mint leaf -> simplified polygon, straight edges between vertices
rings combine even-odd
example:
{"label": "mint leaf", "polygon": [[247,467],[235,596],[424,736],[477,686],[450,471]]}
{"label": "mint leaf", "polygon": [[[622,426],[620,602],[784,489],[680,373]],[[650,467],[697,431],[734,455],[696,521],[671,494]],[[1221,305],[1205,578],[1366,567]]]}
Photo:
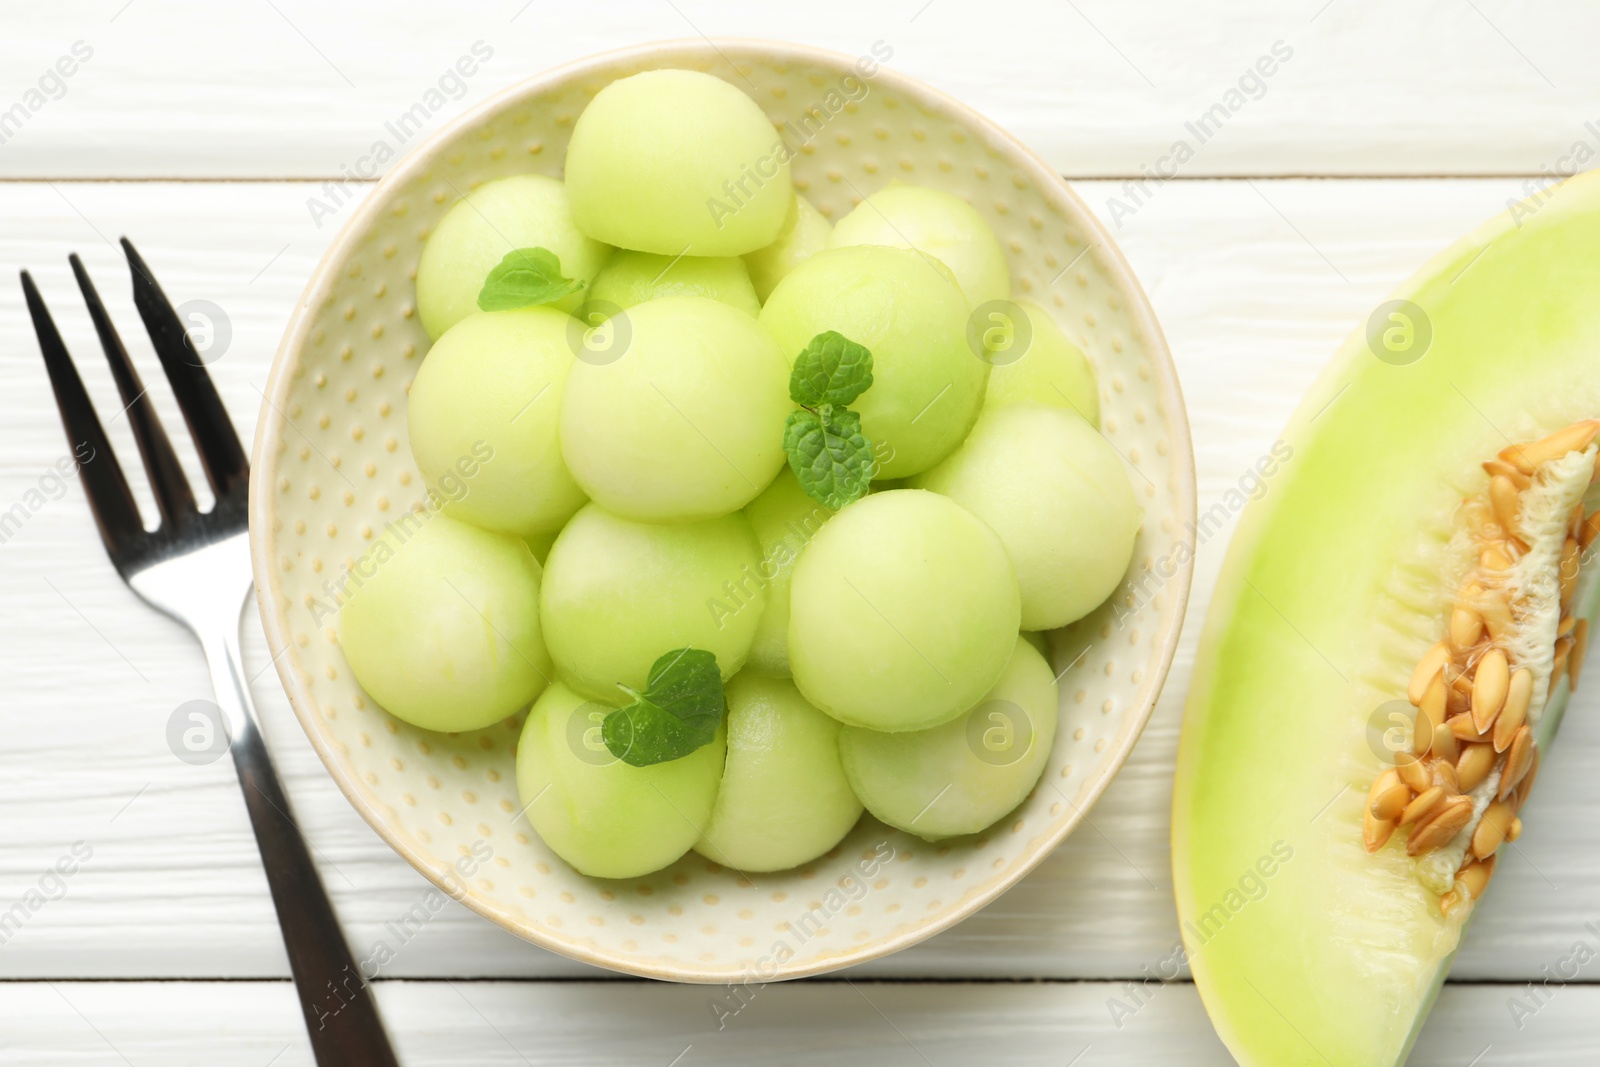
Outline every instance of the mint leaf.
{"label": "mint leaf", "polygon": [[790,466],[803,490],[814,499],[836,510],[866,495],[876,466],[870,441],[861,433],[860,415],[855,412],[822,404],[817,411],[802,409],[791,413],[786,423],[783,444]]}
{"label": "mint leaf", "polygon": [[476,301],[480,309],[486,311],[502,311],[550,303],[561,299],[583,288],[584,282],[562,276],[558,255],[542,247],[529,247],[510,252],[489,273]]}
{"label": "mint leaf", "polygon": [[618,685],[633,698],[633,703],[610,712],[602,722],[602,739],[612,754],[629,765],[641,767],[682,758],[713,740],[726,710],[723,686],[714,653],[686,647],[661,655],[650,669],[643,693]]}
{"label": "mint leaf", "polygon": [[790,395],[792,400],[803,407],[816,408],[825,403],[840,407],[852,402],[872,384],[872,356],[867,348],[834,331],[826,331],[815,336],[797,356],[791,372]]}

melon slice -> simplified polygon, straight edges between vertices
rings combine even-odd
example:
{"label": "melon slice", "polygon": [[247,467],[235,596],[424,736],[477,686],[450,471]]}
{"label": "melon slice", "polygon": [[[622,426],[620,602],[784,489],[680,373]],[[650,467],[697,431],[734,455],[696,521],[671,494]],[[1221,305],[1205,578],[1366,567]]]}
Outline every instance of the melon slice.
{"label": "melon slice", "polygon": [[1305,399],[1274,454],[1288,457],[1262,497],[1241,516],[1209,614],[1186,713],[1175,784],[1172,849],[1178,911],[1191,971],[1218,1033],[1242,1065],[1402,1063],[1416,1037],[1495,863],[1518,833],[1538,763],[1580,674],[1584,641],[1599,598],[1586,561],[1597,524],[1591,515],[1600,396],[1600,176],[1570,180],[1532,212],[1525,205],[1488,223],[1427,265],[1348,342]]}

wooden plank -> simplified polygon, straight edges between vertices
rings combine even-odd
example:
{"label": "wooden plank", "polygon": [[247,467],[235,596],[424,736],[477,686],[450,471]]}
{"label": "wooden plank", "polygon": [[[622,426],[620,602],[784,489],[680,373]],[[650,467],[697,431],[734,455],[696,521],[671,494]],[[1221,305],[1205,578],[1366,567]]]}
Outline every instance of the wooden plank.
{"label": "wooden plank", "polygon": [[[895,51],[890,66],[923,79],[996,119],[1070,176],[1136,176],[1176,165],[1183,175],[1538,173],[1560,167],[1577,142],[1600,151],[1599,70],[1586,51],[1600,30],[1600,10],[1577,0],[1523,6],[1504,0],[1428,0],[1397,6],[1318,0],[1287,6],[1263,0],[1123,5],[1104,0],[1065,4],[996,0],[977,10],[949,0],[865,9],[849,0],[816,0],[799,19],[783,8],[724,0],[625,0],[607,5],[603,18],[586,5],[501,3],[446,6],[419,0],[372,5],[289,0],[221,9],[198,0],[140,0],[134,5],[68,0],[39,8],[7,28],[0,88],[0,111],[24,105],[0,147],[0,174],[15,177],[339,177],[382,139],[403,150],[384,124],[420,102],[431,112],[429,128],[526,77],[588,54],[652,40],[710,35],[789,39],[856,55],[882,40]],[[452,81],[451,69],[480,40],[493,54],[470,77]],[[78,42],[92,54],[59,82],[50,71]],[[1163,165],[1178,141],[1187,141],[1194,158]],[[1256,67],[1275,48],[1285,59],[1263,78]],[[1187,127],[1211,114],[1209,134]]]}
{"label": "wooden plank", "polygon": [[[65,889],[0,948],[0,978],[259,978],[288,974],[268,896],[229,761],[193,768],[168,751],[165,726],[178,704],[210,694],[198,651],[177,627],[145,608],[111,575],[75,485],[57,499],[47,473],[65,447],[33,340],[14,290],[0,319],[0,511],[39,488],[47,499],[0,548],[0,676],[5,677],[5,744],[0,746],[0,912],[16,901],[79,839],[94,849]],[[1490,181],[1210,181],[1173,183],[1123,224],[1120,240],[1152,296],[1177,355],[1194,426],[1202,509],[1220,498],[1276,436],[1305,387],[1341,339],[1394,285],[1432,253],[1497,209],[1512,182]],[[271,352],[324,240],[303,213],[310,186],[286,184],[0,184],[0,269],[33,268],[109,419],[117,405],[64,261],[68,250],[81,250],[170,424],[179,422],[128,299],[125,271],[105,238],[132,235],[174,299],[209,298],[226,312],[233,340],[212,368],[244,434],[252,431]],[[1134,756],[1084,828],[1016,889],[960,927],[858,973],[873,976],[1133,978],[1168,955],[1176,938],[1166,851],[1171,768],[1194,646],[1224,545],[1220,535],[1202,545],[1189,625],[1165,694]],[[397,952],[386,977],[568,976],[595,973],[531,947],[453,905],[400,946],[388,925],[424,896],[428,886],[365,827],[329,781],[285,705],[252,618],[247,658],[289,790],[359,954],[386,939]],[[1545,768],[1524,836],[1500,874],[1455,968],[1458,978],[1532,978],[1567,952],[1600,909],[1600,782],[1586,768],[1600,748],[1600,696],[1582,693]],[[1089,182],[1078,190],[1101,210],[1117,184]],[[133,455],[124,419],[112,420],[119,447]]]}
{"label": "wooden plank", "polygon": [[[1192,985],[1179,983],[1132,991],[1113,983],[942,984],[808,981],[754,990],[737,1014],[713,1012],[716,995],[735,1003],[726,990],[631,982],[382,982],[376,991],[399,1054],[410,1067],[469,1063],[486,1067],[641,1065],[850,1064],[897,1067],[982,1063],[1140,1067],[1222,1067],[1232,1062],[1211,1028]],[[7,1020],[0,1065],[142,1063],[204,1067],[219,1063],[301,1067],[312,1063],[289,983],[61,983],[0,984],[0,1018]],[[1472,1062],[1501,1067],[1586,1067],[1594,1062],[1600,990],[1591,985],[1554,987],[1538,1012],[1514,1017],[1508,1005],[1529,995],[1515,986],[1450,986],[1444,990],[1409,1062],[1412,1067],[1461,1067]]]}

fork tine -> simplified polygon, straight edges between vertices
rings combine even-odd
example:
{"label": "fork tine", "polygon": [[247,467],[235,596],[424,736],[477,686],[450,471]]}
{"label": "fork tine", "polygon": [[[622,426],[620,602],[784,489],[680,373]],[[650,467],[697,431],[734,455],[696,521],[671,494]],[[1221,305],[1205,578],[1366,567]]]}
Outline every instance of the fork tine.
{"label": "fork tine", "polygon": [[182,322],[134,246],[124,237],[120,242],[132,268],[134,300],[177,399],[211,485],[219,500],[236,487],[241,493],[248,480],[248,460],[213,383]]}
{"label": "fork tine", "polygon": [[79,375],[29,272],[21,271],[21,282],[68,440],[100,533],[114,561],[124,558],[125,552],[145,534],[135,500]]}
{"label": "fork tine", "polygon": [[170,442],[155,412],[153,404],[114,327],[79,257],[74,252],[69,259],[108,360],[132,428],[164,527],[174,526],[196,511],[195,499]]}

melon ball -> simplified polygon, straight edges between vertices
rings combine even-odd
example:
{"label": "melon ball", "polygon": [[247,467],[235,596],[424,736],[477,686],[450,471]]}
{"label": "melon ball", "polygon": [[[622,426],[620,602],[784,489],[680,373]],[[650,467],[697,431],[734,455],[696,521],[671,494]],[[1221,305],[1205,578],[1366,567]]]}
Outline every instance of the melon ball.
{"label": "melon ball", "polygon": [[764,303],[778,283],[801,262],[826,248],[832,225],[806,198],[796,195],[783,229],[771,244],[745,255],[744,260],[757,295]]}
{"label": "melon ball", "polygon": [[746,507],[745,512],[761,545],[762,557],[760,576],[765,583],[767,602],[749,654],[748,669],[785,676],[790,674],[787,642],[790,611],[790,586],[796,561],[817,531],[835,512],[805,493],[791,470],[785,468],[765,491]]}
{"label": "melon ball", "polygon": [[1106,600],[1122,580],[1131,561],[1142,514],[1119,455],[1095,428],[1071,410],[1034,404],[1007,406],[985,413],[963,446],[943,463],[914,480],[915,486],[947,496],[985,522],[999,535],[1014,566],[1022,591],[1022,626],[1029,630],[1050,630],[1083,617]]}
{"label": "melon ball", "polygon": [[886,733],[846,726],[840,735],[840,756],[853,790],[873,816],[886,824],[930,840],[982,831],[1015,809],[1035,786],[1049,759],[1057,728],[1058,691],[1050,666],[1029,643],[1017,638],[1008,665],[997,683],[972,709],[949,722],[924,731]]}
{"label": "melon ball", "polygon": [[650,667],[665,652],[687,647],[711,651],[725,680],[739,670],[745,661],[767,598],[757,576],[760,560],[759,544],[746,518],[738,513],[696,523],[657,525],[629,521],[592,504],[581,510],[566,526],[549,551],[543,574],[540,607],[546,641],[562,678],[575,688],[603,699],[616,698],[618,682],[643,692]]}
{"label": "melon ball", "polygon": [[817,334],[832,330],[870,349],[874,384],[849,406],[861,415],[862,431],[882,454],[878,476],[889,480],[924,471],[954,449],[969,431],[981,404],[990,367],[967,346],[966,331],[968,313],[965,298],[945,269],[914,251],[878,246],[861,246],[825,250],[801,263],[772,291],[760,319],[791,362]]}
{"label": "melon ball", "polygon": [[[1092,425],[1099,426],[1099,400],[1094,372],[1082,350],[1068,338],[1048,311],[1032,301],[1020,300],[1015,305],[1026,316],[1027,344],[1017,342],[1021,353],[997,352],[991,354],[992,369],[988,383],[985,403],[988,408],[1031,402],[1067,408],[1076,412]],[[1013,324],[1012,335],[1015,340],[1020,332],[1018,324]]]}
{"label": "melon ball", "polygon": [[561,457],[557,428],[562,392],[574,359],[567,334],[573,319],[549,307],[469,315],[445,332],[427,353],[408,393],[407,416],[412,453],[431,490],[443,500],[446,514],[482,527],[518,534],[536,534],[558,529],[586,500]]}
{"label": "melon ball", "polygon": [[845,723],[885,731],[922,730],[949,720],[972,707],[998,679],[1010,657],[1019,627],[1020,603],[1016,579],[1002,543],[985,524],[946,497],[913,489],[872,494],[844,508],[817,532],[795,566],[790,595],[789,655],[794,681],[810,702]]}
{"label": "melon ball", "polygon": [[577,119],[568,147],[565,171],[575,221],[591,238],[621,247],[668,255],[739,256],[772,243],[782,228],[793,197],[788,150],[759,106],[741,90],[707,73],[657,69],[615,81],[600,91]]}
{"label": "melon ball", "polygon": [[710,817],[722,773],[726,745],[722,729],[710,743],[679,759],[637,768],[613,757],[600,739],[600,725],[613,706],[589,700],[558,681],[550,686],[531,711],[521,733],[516,756],[517,785],[525,816],[547,846],[580,873],[595,878],[634,878],[663,868],[684,855],[699,838]]}
{"label": "melon ball", "polygon": [[935,257],[951,269],[972,309],[990,301],[1006,299],[1010,291],[1010,276],[1005,254],[995,234],[974,208],[960,197],[935,189],[894,182],[866,198],[834,226],[828,246],[883,245],[914,249]]}
{"label": "melon ball", "polygon": [[429,731],[461,732],[490,726],[528,705],[545,687],[554,669],[542,637],[539,613],[540,582],[538,565],[520,538],[471,526],[427,511],[401,513],[357,563],[346,587],[349,597],[339,613],[340,644],[356,680],[381,705],[398,718]]}
{"label": "melon ball", "polygon": [[590,308],[604,308],[608,314],[613,308],[626,309],[647,301],[667,296],[698,296],[720,301],[753,317],[759,314],[760,304],[744,261],[737,257],[669,256],[619,249],[595,279],[589,298]]}
{"label": "melon ball", "polygon": [[709,859],[742,872],[780,871],[817,858],[836,846],[855,824],[863,809],[845,777],[839,754],[840,723],[809,705],[790,680],[745,673],[736,676],[727,686],[727,758],[712,815],[695,850]]}
{"label": "melon ball", "polygon": [[720,302],[701,297],[667,297],[638,305],[608,324],[618,338],[607,361],[578,360],[568,380],[559,415],[561,450],[573,477],[592,499],[618,515],[645,521],[668,522],[705,519],[741,509],[769,483],[786,461],[782,446],[783,428],[790,409],[787,360],[753,318]]}
{"label": "melon ball", "polygon": [[[416,271],[417,309],[422,325],[430,337],[437,338],[458,321],[479,311],[478,296],[489,273],[511,252],[526,248],[542,247],[557,256],[563,275],[588,283],[599,272],[611,249],[583,234],[573,222],[566,189],[559,180],[540,175],[519,175],[485,183],[454,204],[429,234]],[[581,290],[552,304],[568,313],[576,311],[584,298]]]}

